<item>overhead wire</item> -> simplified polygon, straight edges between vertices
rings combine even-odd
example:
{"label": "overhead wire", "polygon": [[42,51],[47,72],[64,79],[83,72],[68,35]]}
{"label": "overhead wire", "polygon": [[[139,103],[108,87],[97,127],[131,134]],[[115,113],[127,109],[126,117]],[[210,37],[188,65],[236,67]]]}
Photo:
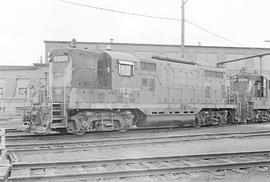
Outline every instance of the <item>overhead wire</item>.
{"label": "overhead wire", "polygon": [[[66,3],[78,6],[86,7],[94,9],[116,13],[129,15],[143,17],[157,19],[168,20],[177,21],[181,21],[181,19],[179,18],[166,17],[160,16],[156,16],[143,14],[135,13],[119,10],[111,9],[95,6],[90,5],[81,3],[64,0],[59,0],[61,1],[65,3]],[[239,46],[247,47],[248,48],[255,49],[257,48],[253,48],[229,39],[205,28],[201,26],[186,19],[185,18],[185,22],[205,32],[223,40]]]}
{"label": "overhead wire", "polygon": [[86,7],[90,8],[95,9],[106,11],[117,13],[129,15],[136,16],[151,18],[157,19],[172,20],[182,20],[177,18],[172,18],[157,16],[148,15],[136,13],[129,12],[118,10],[104,8],[90,5],[86,4],[85,4],[74,2],[64,0],[60,0],[60,1],[71,4],[79,6]]}
{"label": "overhead wire", "polygon": [[224,40],[226,41],[237,45],[246,47],[245,45],[231,40],[226,38],[211,31],[206,29],[207,28],[205,28],[190,21],[186,19],[185,22],[186,22],[194,26],[194,27],[198,27],[197,28],[206,32],[214,36]]}

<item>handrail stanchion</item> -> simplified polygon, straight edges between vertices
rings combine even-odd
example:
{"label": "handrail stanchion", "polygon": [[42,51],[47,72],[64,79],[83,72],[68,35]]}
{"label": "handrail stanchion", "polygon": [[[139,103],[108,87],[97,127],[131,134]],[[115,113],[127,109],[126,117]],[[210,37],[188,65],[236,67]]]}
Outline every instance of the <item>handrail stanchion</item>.
{"label": "handrail stanchion", "polygon": [[5,129],[0,129],[1,143],[1,159],[3,159],[1,160],[6,159],[6,140],[5,142],[6,138],[5,133]]}

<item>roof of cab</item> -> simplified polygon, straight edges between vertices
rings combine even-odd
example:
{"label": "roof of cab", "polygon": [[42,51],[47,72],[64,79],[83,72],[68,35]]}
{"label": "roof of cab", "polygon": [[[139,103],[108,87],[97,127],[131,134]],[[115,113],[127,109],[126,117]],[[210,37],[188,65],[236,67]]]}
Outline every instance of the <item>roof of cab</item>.
{"label": "roof of cab", "polygon": [[84,51],[88,52],[101,53],[105,52],[107,54],[113,59],[126,60],[126,61],[139,62],[139,60],[133,55],[128,53],[113,51],[107,51],[95,50],[89,49],[75,48],[71,48],[67,47],[69,48],[55,48],[51,51],[64,50],[69,50]]}
{"label": "roof of cab", "polygon": [[139,60],[134,56],[130,54],[121,52],[109,51],[103,51],[106,53],[113,59],[125,60],[135,62],[139,62]]}
{"label": "roof of cab", "polygon": [[270,80],[270,75],[268,74],[259,74],[268,80]]}

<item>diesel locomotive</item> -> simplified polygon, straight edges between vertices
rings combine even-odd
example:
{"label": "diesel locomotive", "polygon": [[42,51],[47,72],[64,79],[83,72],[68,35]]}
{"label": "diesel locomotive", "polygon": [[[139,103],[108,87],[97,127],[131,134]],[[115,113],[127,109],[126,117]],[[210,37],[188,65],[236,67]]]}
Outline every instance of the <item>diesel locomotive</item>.
{"label": "diesel locomotive", "polygon": [[231,77],[229,85],[226,80],[225,69],[202,66],[197,63],[158,57],[150,59],[139,59],[130,54],[120,52],[91,50],[73,47],[53,49],[48,55],[49,63],[49,85],[41,87],[45,90],[40,93],[37,99],[32,98],[25,111],[24,123],[30,131],[45,133],[51,130],[80,134],[89,131],[104,131],[119,130],[124,131],[131,128],[140,127],[178,126],[189,125],[199,126],[221,124],[232,122],[262,121],[269,120],[269,104],[270,82],[266,77],[259,75],[238,74]]}
{"label": "diesel locomotive", "polygon": [[270,121],[270,98],[269,100],[270,94],[270,75],[266,75],[255,73],[251,74],[243,73],[239,72],[241,73],[231,76],[231,88],[237,95],[237,103],[238,107],[237,111],[238,113],[239,119],[245,122],[259,122]]}

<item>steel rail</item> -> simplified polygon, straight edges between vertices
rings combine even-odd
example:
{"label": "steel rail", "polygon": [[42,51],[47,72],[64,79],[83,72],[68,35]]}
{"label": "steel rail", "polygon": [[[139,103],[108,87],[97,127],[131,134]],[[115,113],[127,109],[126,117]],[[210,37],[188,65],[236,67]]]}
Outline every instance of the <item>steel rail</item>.
{"label": "steel rail", "polygon": [[[26,138],[33,137],[43,137],[60,136],[78,136],[75,134],[69,133],[63,134],[55,132],[55,133],[44,134],[32,133],[27,133],[22,131],[18,131],[14,133],[13,132],[9,132],[8,131],[9,135],[7,135],[7,139],[12,140],[17,140],[19,139],[24,140],[23,136],[24,137]],[[184,128],[175,127],[171,127],[165,126],[167,127],[156,127],[138,128],[133,128],[128,130],[127,132],[136,132],[147,131],[151,130],[157,132],[164,130],[170,130],[174,129],[175,130],[180,130]],[[116,133],[120,131],[108,131],[104,132],[96,131],[92,131],[90,132],[86,132],[83,136],[91,135],[94,134],[98,133],[99,134],[112,133]],[[20,132],[25,134],[18,135],[17,132],[19,133]]]}
{"label": "steel rail", "polygon": [[[184,127],[168,126],[158,126],[154,127],[145,127],[131,128],[127,131],[125,132],[117,131],[117,130],[101,132],[103,131],[91,131],[87,132],[81,136],[85,136],[95,134],[102,134],[117,133],[121,132],[122,133],[131,133],[145,131],[161,132],[165,131],[178,130],[194,129],[194,127],[188,126]],[[77,136],[76,134],[68,133],[63,134],[55,132],[50,133],[46,134],[30,133],[29,133],[22,131],[16,131],[17,130],[15,129],[8,129],[10,130],[9,134],[10,135],[6,137],[11,140],[13,139],[16,140],[20,139],[24,137],[28,138],[29,137],[41,137],[62,136]],[[15,133],[24,133],[21,135],[19,135]],[[13,134],[12,130],[14,130],[15,131]]]}
{"label": "steel rail", "polygon": [[[119,169],[114,170],[116,171],[102,171],[100,172],[82,171],[79,173],[71,173],[57,174],[26,176],[10,176],[9,179],[11,181],[18,181],[25,180],[29,181],[46,180],[72,179],[81,179],[117,177],[127,177],[145,175],[149,175],[169,173],[177,172],[196,171],[203,171],[219,169],[227,169],[238,168],[251,167],[258,166],[258,167],[270,165],[270,151],[255,151],[251,152],[244,152],[222,153],[203,154],[179,156],[161,157],[146,158],[128,159],[102,160],[90,161],[92,160],[76,161],[64,161],[56,163],[53,161],[49,162],[29,163],[12,163],[13,170],[23,168],[24,170],[27,168],[46,168],[53,167],[70,166],[74,167],[76,165],[80,166],[92,164],[106,164],[115,163],[113,164],[122,163],[139,163],[139,162],[144,164],[155,161],[160,161],[161,163],[164,161],[170,162],[171,161],[180,160],[180,165],[175,164],[173,165],[163,165],[159,167],[149,164],[145,165],[145,168]],[[198,159],[205,159],[203,158],[210,159],[203,164],[199,162],[196,164],[198,160],[194,160],[193,164],[187,164],[183,163],[183,160]],[[230,161],[224,160],[224,157],[229,157]],[[267,155],[257,157],[253,155]],[[234,162],[232,157],[237,158]],[[243,156],[247,158],[248,160],[244,160]],[[218,160],[222,157],[222,161]],[[239,161],[239,156],[242,160]],[[251,156],[251,160],[249,159]],[[213,161],[209,160],[213,159]]]}
{"label": "steel rail", "polygon": [[[10,140],[24,140],[23,136],[24,137],[26,138],[31,137],[42,137],[61,136],[67,136],[74,135],[76,134],[69,133],[63,134],[55,132],[50,133],[48,134],[28,133],[24,131],[15,129],[7,129],[7,139]],[[158,126],[154,127],[144,127],[132,128],[127,131],[127,133],[134,132],[148,131],[161,132],[164,130],[169,130],[167,131],[176,130],[182,130],[186,131],[187,130],[194,129],[194,127],[190,126],[179,127],[171,126]],[[231,123],[227,123],[221,126],[221,127],[238,125],[237,126],[245,125],[243,126],[249,125],[262,124],[264,123],[245,123],[237,124]],[[91,131],[87,132],[83,135],[89,135],[97,133],[99,134],[112,133],[116,133],[120,131],[108,131],[104,132],[96,131]],[[217,127],[214,125],[212,126],[206,126],[206,128]],[[22,133],[24,134],[19,134],[18,136],[18,133]]]}
{"label": "steel rail", "polygon": [[143,137],[139,137],[127,138],[123,137],[119,138],[113,138],[84,140],[62,141],[62,142],[57,140],[53,142],[49,142],[43,143],[40,141],[34,143],[32,142],[15,144],[7,143],[6,146],[9,153],[14,152],[42,151],[65,150],[69,150],[68,149],[72,150],[92,148],[110,147],[117,146],[143,145],[148,144],[158,144],[167,143],[182,142],[203,140],[222,139],[228,138],[251,137],[259,137],[270,136],[270,131],[255,131],[251,132],[236,132],[214,133],[210,133],[187,135],[169,135],[165,136]]}

